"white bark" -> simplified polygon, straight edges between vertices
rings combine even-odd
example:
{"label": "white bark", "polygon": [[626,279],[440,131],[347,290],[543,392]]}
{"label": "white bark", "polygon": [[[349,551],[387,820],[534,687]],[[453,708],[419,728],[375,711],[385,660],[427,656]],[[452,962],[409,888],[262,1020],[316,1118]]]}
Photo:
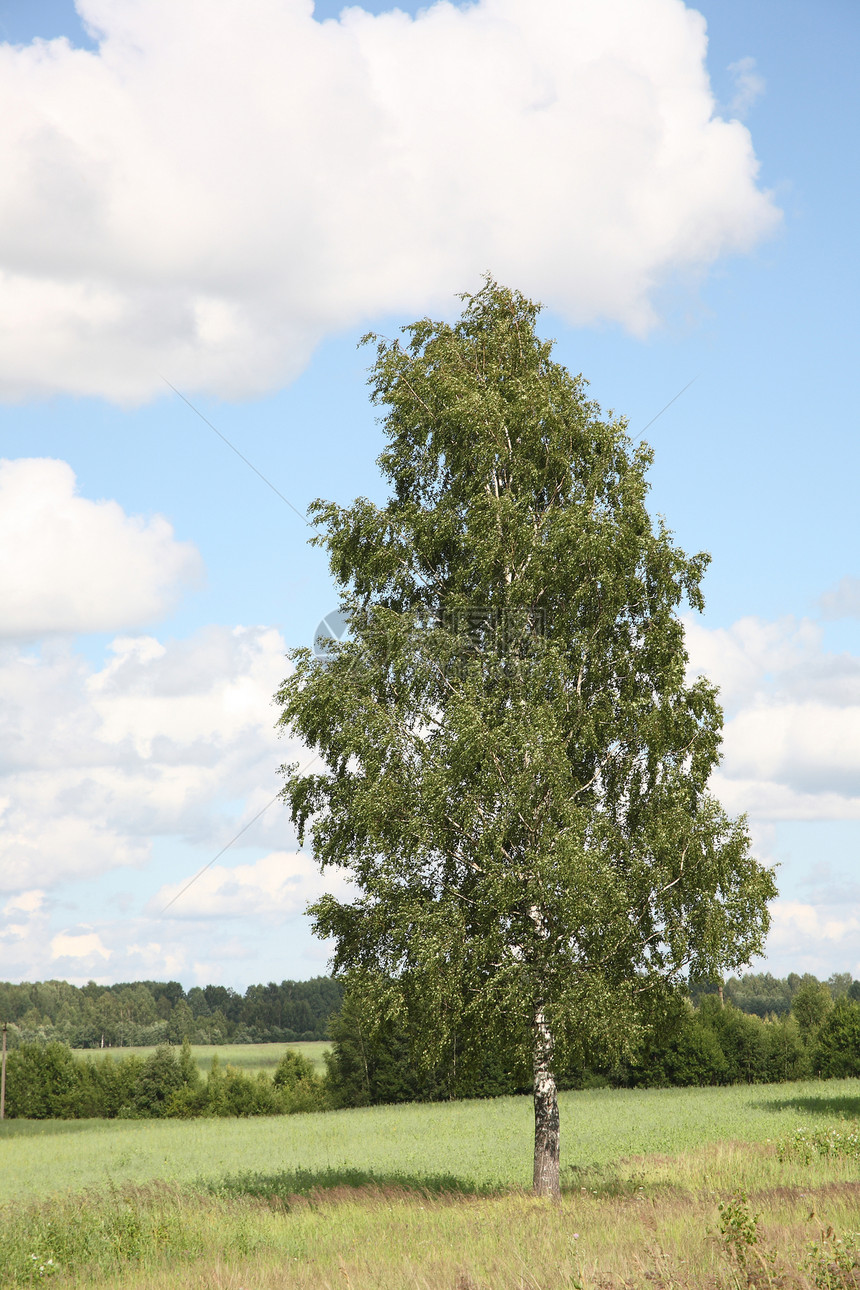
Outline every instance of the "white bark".
{"label": "white bark", "polygon": [[555,1079],[552,1066],[553,1054],[553,1038],[542,1007],[538,1005],[534,1018],[534,1048],[533,1052],[535,1128],[533,1191],[538,1195],[556,1197],[560,1196],[560,1141],[559,1112]]}

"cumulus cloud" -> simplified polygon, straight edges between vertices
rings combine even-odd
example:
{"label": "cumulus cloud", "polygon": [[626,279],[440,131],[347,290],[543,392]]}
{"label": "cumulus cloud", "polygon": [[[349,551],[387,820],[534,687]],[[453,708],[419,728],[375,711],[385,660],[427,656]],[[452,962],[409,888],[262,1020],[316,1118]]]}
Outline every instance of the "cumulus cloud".
{"label": "cumulus cloud", "polygon": [[840,970],[848,970],[855,976],[860,976],[860,908],[847,909],[844,905],[817,905],[795,900],[779,900],[771,905],[772,922],[767,948],[767,968],[777,974],[811,972],[823,979],[833,972],[836,963]]}
{"label": "cumulus cloud", "polygon": [[[68,911],[41,891],[25,910],[8,901],[0,927],[0,955],[6,980],[44,980],[60,978],[82,985],[91,979],[101,982],[178,979],[185,985],[223,983],[245,988],[250,982],[283,977],[297,979],[325,972],[333,945],[311,939],[301,914],[305,902],[324,889],[318,874],[307,873],[307,888],[299,901],[297,891],[292,898],[295,913],[256,910],[252,899],[243,920],[200,909],[197,916],[172,919],[138,915],[70,923]],[[290,868],[291,852],[272,862],[271,872],[257,870],[259,882],[277,897],[279,886],[275,865],[282,858],[295,881],[298,871]],[[238,885],[247,892],[255,885],[247,872],[255,867],[239,865]],[[336,875],[326,879],[326,889],[343,890]]]}
{"label": "cumulus cloud", "polygon": [[729,107],[729,115],[738,119],[743,119],[754,104],[765,92],[766,84],[764,79],[756,69],[756,61],[753,57],[747,56],[731,64],[728,69],[734,80],[735,92]]}
{"label": "cumulus cloud", "polygon": [[721,798],[733,811],[745,811],[759,819],[860,819],[860,657],[826,651],[820,626],[811,620],[788,617],[773,623],[747,617],[727,629],[712,631],[690,621],[687,635],[692,671],[702,671],[720,686],[727,718],[724,733],[724,759],[714,783]]}
{"label": "cumulus cloud", "polygon": [[[91,878],[113,869],[146,864],[154,838],[178,835],[194,843],[221,846],[238,825],[221,804],[241,801],[249,821],[277,790],[276,766],[291,751],[276,739],[271,697],[287,670],[283,640],[273,628],[210,628],[187,640],[165,645],[151,638],[117,638],[108,662],[97,670],[63,643],[44,648],[39,656],[9,647],[0,653],[0,891],[50,888],[65,880]],[[245,840],[285,837],[286,824],[276,806]]]}
{"label": "cumulus cloud", "polygon": [[860,617],[860,578],[845,576],[835,586],[824,593],[820,598],[818,604],[823,617],[829,620],[856,617]]}
{"label": "cumulus cloud", "polygon": [[[370,317],[450,306],[451,293],[476,284],[484,268],[542,299],[574,324],[608,318],[638,333],[654,325],[653,291],[669,274],[697,273],[723,254],[746,250],[774,227],[779,213],[757,185],[757,163],[746,127],[718,117],[705,65],[706,31],[703,16],[676,0],[490,0],[460,8],[440,0],[412,18],[398,11],[372,16],[358,7],[346,8],[338,21],[314,22],[311,0],[258,0],[240,10],[231,0],[78,0],[78,10],[100,40],[97,52],[74,49],[64,40],[0,47],[0,390],[8,398],[60,390],[135,401],[162,390],[160,373],[186,387],[232,396],[273,388],[298,374],[322,336]],[[737,73],[748,99],[754,77],[749,67]]]}
{"label": "cumulus cloud", "polygon": [[79,960],[91,960],[97,957],[106,960],[111,957],[111,953],[104,945],[99,935],[93,932],[82,932],[77,934],[59,933],[53,937],[51,943],[51,955],[54,960],[66,959]]}
{"label": "cumulus cloud", "polygon": [[148,519],[128,516],[115,501],[93,501],[77,495],[74,471],[66,462],[49,459],[0,460],[0,637],[37,637],[49,633],[67,633],[109,630],[140,624],[160,616],[170,608],[182,587],[200,578],[203,566],[193,544],[176,541],[169,521],[159,515]]}
{"label": "cumulus cloud", "polygon": [[274,852],[253,863],[229,867],[220,865],[210,867],[185,891],[186,883],[166,884],[150,902],[150,912],[157,913],[172,901],[169,916],[188,919],[213,918],[251,918],[280,923],[304,911],[306,904],[323,891],[347,890],[346,873],[329,868],[323,876],[311,857],[301,852]]}

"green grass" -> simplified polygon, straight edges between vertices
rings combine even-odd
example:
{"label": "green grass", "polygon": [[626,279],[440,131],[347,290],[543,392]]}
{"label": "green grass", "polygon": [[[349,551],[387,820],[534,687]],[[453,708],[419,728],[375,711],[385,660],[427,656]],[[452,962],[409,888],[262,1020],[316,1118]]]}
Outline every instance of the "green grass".
{"label": "green grass", "polygon": [[[224,1045],[191,1045],[191,1051],[200,1069],[205,1073],[211,1068],[213,1056],[217,1053],[220,1062],[224,1065],[229,1064],[246,1072],[273,1071],[285,1051],[294,1050],[311,1060],[319,1075],[325,1072],[324,1054],[330,1047],[329,1043],[321,1041],[284,1044],[273,1043]],[[156,1050],[151,1047],[124,1047],[104,1049],[73,1049],[77,1056],[92,1059],[97,1059],[106,1055],[119,1057],[134,1054],[145,1056]]]}
{"label": "green grass", "polygon": [[[346,1168],[418,1178],[428,1175],[450,1175],[468,1187],[524,1187],[530,1180],[533,1121],[529,1097],[387,1107],[260,1119],[168,1121],[6,1121],[0,1128],[0,1201],[25,1196],[44,1197],[82,1188],[166,1180],[182,1184],[249,1171],[269,1174],[284,1170]],[[675,1156],[709,1144],[727,1141],[762,1142],[783,1136],[802,1125],[839,1122],[840,1117],[860,1119],[860,1080],[677,1090],[596,1090],[561,1095],[562,1159],[568,1182],[634,1156]]]}
{"label": "green grass", "polygon": [[[602,1290],[662,1286],[680,1290],[736,1290],[751,1283],[720,1227],[719,1202],[741,1187],[749,1194],[749,1214],[760,1216],[755,1245],[746,1250],[756,1285],[782,1290],[847,1290],[860,1280],[835,1279],[836,1258],[853,1259],[850,1233],[860,1231],[860,1187],[855,1140],[844,1133],[827,1136],[828,1151],[781,1151],[800,1125],[815,1131],[860,1117],[860,1080],[718,1089],[590,1091],[564,1094],[561,1100],[565,1197],[552,1206],[527,1196],[532,1140],[531,1099],[514,1098],[235,1121],[4,1122],[0,1128],[0,1244],[9,1285],[51,1278],[60,1286],[161,1290],[179,1285],[196,1290],[359,1290]],[[830,1149],[845,1139],[852,1151]]]}

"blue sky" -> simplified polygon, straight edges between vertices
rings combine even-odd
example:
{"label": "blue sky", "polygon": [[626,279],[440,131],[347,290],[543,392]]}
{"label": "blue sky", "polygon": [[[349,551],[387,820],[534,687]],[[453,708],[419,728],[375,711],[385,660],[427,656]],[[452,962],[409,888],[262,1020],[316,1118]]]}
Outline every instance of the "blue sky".
{"label": "blue sky", "polygon": [[163,382],[176,385],[300,512],[313,497],[382,496],[374,462],[381,444],[356,340],[369,327],[388,334],[420,313],[454,314],[454,291],[475,288],[485,268],[547,303],[542,327],[602,405],[624,413],[636,435],[690,382],[694,382],[644,433],[656,451],[651,498],[686,548],[711,552],[706,615],[689,629],[692,660],[721,683],[727,716],[725,758],[716,787],[732,811],[748,811],[760,854],[781,868],[767,963],[773,970],[860,971],[860,561],[856,522],[858,282],[856,242],[859,16],[854,3],[711,3],[688,8],[674,0],[485,0],[467,7],[365,4],[362,11],[294,0],[187,0],[82,0],[81,4],[0,1],[2,83],[0,202],[0,538],[6,575],[0,590],[0,881],[0,978],[171,976],[239,985],[324,971],[327,950],[312,939],[302,909],[320,881],[276,804],[162,916],[160,910],[278,791],[277,763],[291,752],[273,737],[270,695],[285,670],[284,648],[307,642],[335,602],[323,556],[307,547],[308,527]]}

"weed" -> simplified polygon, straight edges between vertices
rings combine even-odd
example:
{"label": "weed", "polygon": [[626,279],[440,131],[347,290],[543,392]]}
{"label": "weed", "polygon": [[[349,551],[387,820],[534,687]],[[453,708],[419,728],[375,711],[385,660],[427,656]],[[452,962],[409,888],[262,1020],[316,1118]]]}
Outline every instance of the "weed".
{"label": "weed", "polygon": [[860,1233],[848,1233],[838,1238],[831,1227],[827,1228],[818,1242],[810,1242],[807,1248],[806,1268],[817,1290],[853,1290],[860,1285]]}
{"label": "weed", "polygon": [[837,1127],[833,1126],[815,1130],[811,1130],[805,1126],[797,1129],[788,1137],[779,1142],[777,1146],[777,1156],[781,1163],[794,1160],[808,1165],[814,1158],[837,1159],[855,1159],[860,1157],[860,1129],[854,1124]]}
{"label": "weed", "polygon": [[743,1190],[733,1194],[729,1200],[720,1203],[718,1207],[720,1215],[720,1232],[727,1252],[742,1268],[746,1269],[748,1253],[759,1243],[758,1225],[759,1215],[750,1214],[748,1196]]}
{"label": "weed", "polygon": [[[749,1206],[749,1197],[745,1191],[739,1190],[718,1206],[720,1217],[719,1227],[725,1250],[731,1266],[742,1274],[750,1290],[755,1290],[754,1275],[763,1274],[768,1286],[773,1286],[773,1278],[776,1267],[776,1252],[772,1250],[766,1251],[761,1248],[761,1238],[758,1227],[760,1215],[751,1213]],[[741,1285],[735,1276],[735,1286]]]}

